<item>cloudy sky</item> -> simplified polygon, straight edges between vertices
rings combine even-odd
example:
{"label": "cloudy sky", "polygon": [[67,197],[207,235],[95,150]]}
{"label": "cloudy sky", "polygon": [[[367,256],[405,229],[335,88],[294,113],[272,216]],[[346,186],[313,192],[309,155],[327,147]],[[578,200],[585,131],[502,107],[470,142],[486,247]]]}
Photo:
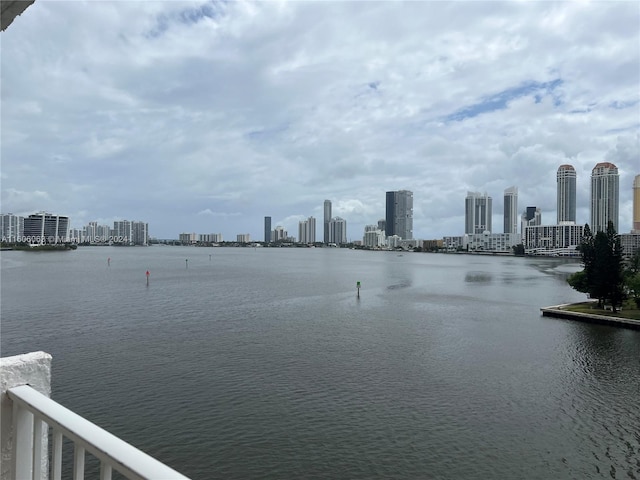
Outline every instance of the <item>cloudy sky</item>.
{"label": "cloudy sky", "polygon": [[262,241],[264,215],[296,236],[299,219],[316,216],[320,238],[323,200],[333,201],[333,214],[347,219],[349,239],[361,239],[364,226],[384,217],[385,191],[407,189],[414,192],[414,237],[427,239],[464,233],[464,199],[468,190],[486,192],[493,197],[493,231],[502,232],[503,189],[518,186],[520,212],[528,206],[540,206],[544,225],[556,221],[556,170],[563,163],[573,164],[578,173],[578,223],[589,222],[590,172],[597,162],[612,161],[620,171],[620,232],[631,229],[633,177],[640,173],[640,8],[639,2],[368,2],[98,1],[94,2],[37,0],[0,35],[2,76],[1,175],[2,212],[27,215],[42,210],[70,216],[73,228],[94,221],[111,224],[116,219],[147,220],[152,237],[176,238],[180,232],[222,233],[227,241],[244,232]]}

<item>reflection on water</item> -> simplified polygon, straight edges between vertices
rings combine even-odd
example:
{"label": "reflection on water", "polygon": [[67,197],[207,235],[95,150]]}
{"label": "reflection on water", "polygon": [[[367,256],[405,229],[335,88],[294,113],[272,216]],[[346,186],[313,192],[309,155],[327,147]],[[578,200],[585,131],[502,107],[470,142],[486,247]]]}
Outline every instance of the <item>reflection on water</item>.
{"label": "reflection on water", "polygon": [[479,272],[470,272],[465,275],[465,282],[474,283],[486,283],[492,281],[492,275],[490,274]]}

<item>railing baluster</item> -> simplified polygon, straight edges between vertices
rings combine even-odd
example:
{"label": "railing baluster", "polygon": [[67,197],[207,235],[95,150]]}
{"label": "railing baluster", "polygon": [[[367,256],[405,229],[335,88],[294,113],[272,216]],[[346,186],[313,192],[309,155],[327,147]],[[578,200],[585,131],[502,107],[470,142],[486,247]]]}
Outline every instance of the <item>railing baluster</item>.
{"label": "railing baluster", "polygon": [[53,432],[53,439],[51,465],[51,480],[61,480],[63,440],[66,438],[72,441],[74,446],[74,457],[73,480],[83,480],[85,473],[85,457],[87,452],[101,461],[100,480],[111,480],[114,469],[131,480],[158,479],[189,479],[179,473],[45,396],[26,384],[8,389],[7,394],[13,402],[14,460],[12,477],[20,480],[41,478],[44,448],[43,435],[51,428]]}
{"label": "railing baluster", "polygon": [[77,443],[74,443],[74,480],[84,480],[85,453],[85,448]]}
{"label": "railing baluster", "polygon": [[101,461],[101,467],[100,480],[111,480],[112,478],[112,466],[103,461],[102,463]]}
{"label": "railing baluster", "polygon": [[62,451],[63,437],[62,432],[54,428],[53,435],[52,462],[52,480],[61,480],[62,460]]}
{"label": "railing baluster", "polygon": [[41,418],[34,415],[33,426],[33,447],[32,466],[33,464],[32,476],[33,480],[42,480],[42,471],[43,451],[42,446],[43,442],[42,439],[43,425],[44,423]]}
{"label": "railing baluster", "polygon": [[14,471],[16,479],[27,479],[32,477],[32,472],[33,466],[32,462],[33,438],[33,415],[25,408],[20,407],[14,402],[13,409],[13,413],[15,444],[14,448],[15,456],[15,460]]}

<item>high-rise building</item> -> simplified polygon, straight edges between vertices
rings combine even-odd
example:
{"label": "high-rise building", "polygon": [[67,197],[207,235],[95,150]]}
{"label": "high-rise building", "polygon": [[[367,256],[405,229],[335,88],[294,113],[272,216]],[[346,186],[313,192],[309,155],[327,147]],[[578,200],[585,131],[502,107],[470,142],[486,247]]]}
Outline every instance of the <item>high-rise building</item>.
{"label": "high-rise building", "polygon": [[511,233],[516,234],[518,231],[518,189],[515,187],[510,187],[504,190],[504,233]]}
{"label": "high-rise building", "polygon": [[2,242],[9,242],[7,243],[19,242],[23,235],[24,225],[24,217],[15,215],[11,213],[0,215],[0,235]]}
{"label": "high-rise building", "polygon": [[640,175],[637,175],[634,180],[633,187],[633,206],[632,233],[640,233]]}
{"label": "high-rise building", "polygon": [[534,206],[530,206],[532,207],[527,207],[521,218],[521,237],[524,244],[526,237],[526,228],[530,226],[537,226],[541,225],[541,212],[539,208]]}
{"label": "high-rise building", "polygon": [[413,239],[413,192],[406,190],[390,191],[386,192],[386,208],[385,231],[387,237],[395,235],[407,240]]}
{"label": "high-rise building", "polygon": [[483,233],[486,231],[491,232],[492,226],[492,198],[485,193],[473,192],[468,192],[465,201],[465,234]]}
{"label": "high-rise building", "polygon": [[323,242],[326,244],[331,243],[330,234],[330,224],[332,217],[332,205],[330,200],[325,200],[324,203],[324,229]]}
{"label": "high-rise building", "polygon": [[329,226],[329,243],[334,243],[338,245],[347,243],[347,235],[346,231],[347,225],[346,220],[339,217],[335,217],[331,219]]}
{"label": "high-rise building", "polygon": [[265,243],[269,243],[272,241],[271,236],[271,217],[269,216],[265,216],[264,219],[264,241]]}
{"label": "high-rise building", "polygon": [[315,243],[316,239],[316,219],[312,216],[307,219],[299,222],[298,242],[306,244]]}
{"label": "high-rise building", "polygon": [[281,226],[276,226],[274,230],[272,231],[271,236],[273,242],[281,242],[286,240],[288,236],[288,232]]}
{"label": "high-rise building", "polygon": [[566,222],[576,222],[576,171],[572,165],[564,164],[557,169],[557,225]]}
{"label": "high-rise building", "polygon": [[608,162],[603,162],[597,164],[592,171],[591,180],[591,230],[594,234],[599,231],[606,231],[608,222],[611,221],[617,233],[618,231],[619,203],[619,176],[617,167],[613,164]]}
{"label": "high-rise building", "polygon": [[250,243],[250,234],[246,233],[248,234],[237,234],[237,240],[235,240],[239,243]]}
{"label": "high-rise building", "polygon": [[24,235],[29,243],[36,244],[54,244],[66,242],[68,237],[69,223],[69,217],[54,215],[43,212],[39,212],[24,219]]}
{"label": "high-rise building", "polygon": [[131,233],[132,235],[129,241],[130,244],[137,245],[147,246],[149,243],[148,223],[140,221],[131,221]]}

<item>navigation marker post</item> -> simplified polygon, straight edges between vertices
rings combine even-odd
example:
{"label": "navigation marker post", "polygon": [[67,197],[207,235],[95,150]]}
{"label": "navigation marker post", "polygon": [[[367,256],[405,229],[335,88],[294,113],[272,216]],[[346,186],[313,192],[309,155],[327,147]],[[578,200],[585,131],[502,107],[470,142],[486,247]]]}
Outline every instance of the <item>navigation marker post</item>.
{"label": "navigation marker post", "polygon": [[150,273],[147,269],[146,274],[146,285],[149,286],[149,281]]}
{"label": "navigation marker post", "polygon": [[188,259],[185,259],[185,268],[188,269]]}
{"label": "navigation marker post", "polygon": [[360,292],[361,282],[359,281],[357,281],[357,298],[360,298]]}
{"label": "navigation marker post", "polygon": [[108,262],[108,266],[110,266],[110,261],[111,261],[110,257],[108,257],[108,261],[106,262]]}

